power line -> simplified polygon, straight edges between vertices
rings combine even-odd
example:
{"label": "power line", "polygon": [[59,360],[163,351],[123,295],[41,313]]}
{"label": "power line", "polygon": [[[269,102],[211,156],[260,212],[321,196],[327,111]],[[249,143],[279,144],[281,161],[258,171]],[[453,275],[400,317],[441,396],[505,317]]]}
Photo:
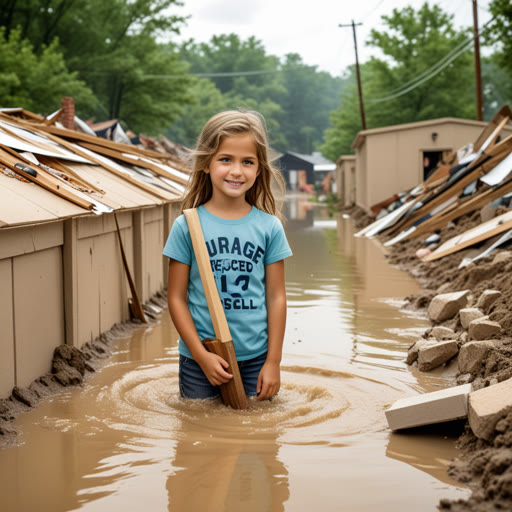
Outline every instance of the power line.
{"label": "power line", "polygon": [[[460,43],[453,49],[427,70],[423,72],[405,84],[390,92],[387,96],[379,98],[372,98],[366,99],[367,102],[372,103],[378,103],[391,100],[406,94],[432,78],[438,74],[469,48],[474,40],[473,36],[472,36],[461,43]],[[493,17],[483,25],[480,35],[486,31],[488,26],[494,19]]]}
{"label": "power line", "polygon": [[[229,72],[207,73],[190,73],[189,75],[201,78],[227,77],[248,76],[277,73],[282,71],[280,70],[256,70],[252,71],[239,71]],[[147,74],[143,76],[144,79],[154,79],[181,78],[185,75],[169,75],[151,74]]]}

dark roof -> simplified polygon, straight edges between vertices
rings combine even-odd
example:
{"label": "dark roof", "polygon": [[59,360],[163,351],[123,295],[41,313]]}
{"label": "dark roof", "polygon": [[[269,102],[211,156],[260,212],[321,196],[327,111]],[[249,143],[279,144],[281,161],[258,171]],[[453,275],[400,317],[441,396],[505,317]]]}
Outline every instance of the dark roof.
{"label": "dark roof", "polygon": [[289,154],[314,165],[322,165],[320,166],[329,165],[335,165],[333,162],[324,157],[321,153],[317,152],[310,154],[302,154],[294,152],[288,152],[284,154]]}

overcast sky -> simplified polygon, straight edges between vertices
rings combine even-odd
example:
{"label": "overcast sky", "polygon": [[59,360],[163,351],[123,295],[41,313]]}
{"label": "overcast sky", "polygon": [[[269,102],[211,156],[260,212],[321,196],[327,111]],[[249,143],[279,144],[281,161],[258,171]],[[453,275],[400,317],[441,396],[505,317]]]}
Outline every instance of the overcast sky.
{"label": "overcast sky", "polygon": [[[213,35],[236,33],[243,39],[253,36],[262,41],[267,53],[281,57],[288,53],[299,53],[306,64],[313,65],[336,76],[340,75],[343,69],[354,63],[355,58],[352,32],[352,28],[340,28],[338,24],[349,24],[353,20],[364,24],[357,27],[359,61],[363,62],[373,55],[379,56],[375,49],[365,46],[365,42],[372,28],[383,30],[381,16],[391,14],[392,10],[410,5],[417,9],[423,4],[425,0],[316,0],[310,1],[290,0],[183,0],[184,6],[178,9],[180,14],[191,16],[182,32],[180,40],[192,38],[199,42],[208,41]],[[455,26],[472,26],[472,0],[437,0],[428,2],[438,4],[444,11],[455,15]],[[480,26],[489,20],[488,5],[490,0],[478,0],[478,20]]]}

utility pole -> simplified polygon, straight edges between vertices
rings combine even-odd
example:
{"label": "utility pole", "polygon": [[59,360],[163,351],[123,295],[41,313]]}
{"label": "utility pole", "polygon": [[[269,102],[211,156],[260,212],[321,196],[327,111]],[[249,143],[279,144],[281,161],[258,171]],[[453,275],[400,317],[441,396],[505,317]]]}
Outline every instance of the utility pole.
{"label": "utility pole", "polygon": [[482,121],[483,119],[482,92],[481,77],[480,54],[478,23],[477,4],[477,0],[472,0],[473,7],[474,33],[474,43],[475,65],[476,93],[477,120]]}
{"label": "utility pole", "polygon": [[356,34],[356,28],[355,30],[356,25],[362,25],[362,23],[355,24],[353,19],[351,24],[339,24],[339,27],[352,27],[353,33],[354,44],[356,61],[356,71],[358,87],[359,100],[362,129],[366,131],[366,125],[364,108],[363,101],[361,81],[360,75],[360,71],[358,57],[357,43]]}

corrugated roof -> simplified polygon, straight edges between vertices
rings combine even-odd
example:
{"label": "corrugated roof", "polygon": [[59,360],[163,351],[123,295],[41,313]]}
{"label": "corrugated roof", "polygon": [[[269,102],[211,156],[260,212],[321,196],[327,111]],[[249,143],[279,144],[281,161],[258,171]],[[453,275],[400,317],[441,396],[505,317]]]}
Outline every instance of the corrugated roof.
{"label": "corrugated roof", "polygon": [[326,158],[319,152],[315,152],[312,154],[302,154],[288,151],[287,153],[306,162],[313,164],[315,171],[329,171],[335,169],[335,163]]}

